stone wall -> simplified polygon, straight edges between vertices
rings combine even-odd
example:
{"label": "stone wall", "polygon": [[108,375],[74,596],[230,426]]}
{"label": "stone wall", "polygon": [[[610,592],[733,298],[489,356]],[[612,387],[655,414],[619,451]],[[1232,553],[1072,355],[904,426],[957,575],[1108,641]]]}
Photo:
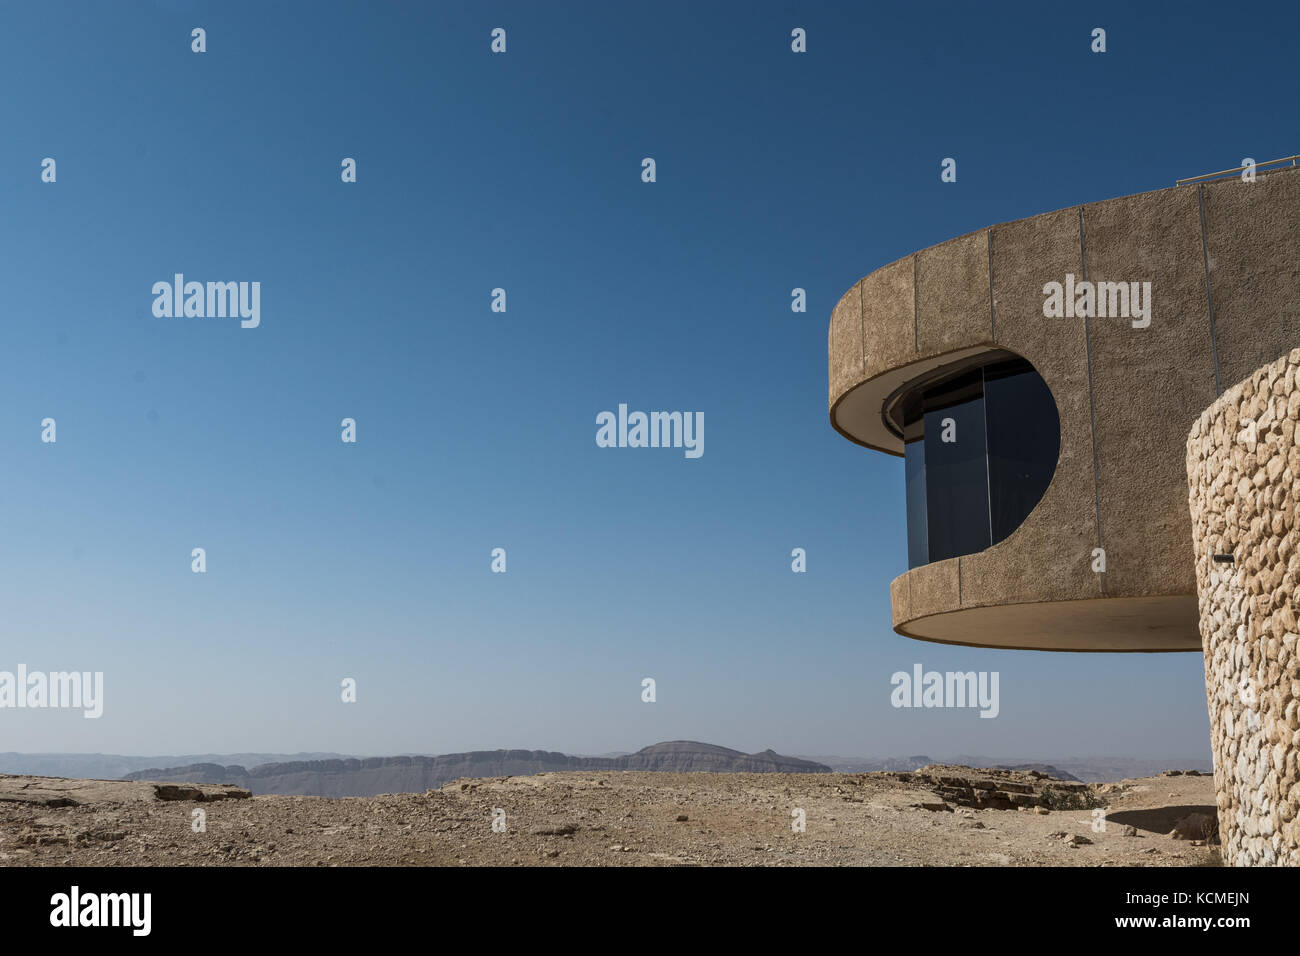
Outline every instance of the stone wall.
{"label": "stone wall", "polygon": [[1300,574],[1300,434],[1300,349],[1296,349],[1226,391],[1198,418],[1187,442],[1187,466],[1202,640],[1223,859],[1228,865],[1300,865],[1300,626],[1297,622]]}

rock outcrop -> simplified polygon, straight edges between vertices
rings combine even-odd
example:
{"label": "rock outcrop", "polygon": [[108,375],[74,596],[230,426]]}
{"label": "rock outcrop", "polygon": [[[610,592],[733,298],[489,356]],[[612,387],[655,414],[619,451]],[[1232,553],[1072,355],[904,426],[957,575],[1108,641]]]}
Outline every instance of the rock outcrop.
{"label": "rock outcrop", "polygon": [[[1063,781],[1036,770],[1020,771],[992,769],[976,769],[964,766],[933,764],[914,772],[903,772],[889,775],[902,782],[926,787],[942,798],[944,804],[977,809],[1011,810],[1019,808],[1082,809],[1103,805],[1089,785],[1075,781]],[[950,805],[934,809],[951,809]]]}
{"label": "rock outcrop", "polygon": [[190,784],[185,786],[149,781],[134,781],[54,778],[0,774],[0,803],[19,804],[44,808],[79,807],[110,803],[146,803],[172,801],[203,802],[244,799],[252,796],[248,790],[228,785]]}

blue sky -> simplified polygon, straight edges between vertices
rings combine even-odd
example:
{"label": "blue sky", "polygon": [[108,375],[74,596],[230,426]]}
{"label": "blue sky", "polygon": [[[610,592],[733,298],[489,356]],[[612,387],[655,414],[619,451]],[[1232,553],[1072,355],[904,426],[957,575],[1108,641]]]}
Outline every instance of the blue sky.
{"label": "blue sky", "polygon": [[[520,747],[596,753],[681,737],[786,753],[1209,756],[1200,655],[1057,655],[924,645],[891,632],[887,584],[906,568],[902,461],[850,445],[827,424],[826,333],[831,306],[862,275],[909,252],[984,226],[1297,151],[1292,14],[1279,6],[1262,19],[1189,4],[884,5],[731,3],[305,4],[7,3],[0,10],[0,269],[6,302],[0,340],[0,668],[104,671],[105,712],[0,711],[0,750],[153,753],[322,750],[370,754]],[[919,662],[928,669],[1000,671],[1001,714],[891,708],[889,675]],[[596,447],[594,416],[618,406],[704,412],[706,454]],[[261,282],[261,324],[153,317],[151,286],[179,271],[194,280]],[[490,573],[491,548],[507,548],[508,573]],[[507,53],[489,53],[490,30],[507,29]],[[1108,30],[1108,53],[1089,52],[1094,26]],[[791,548],[807,549],[808,573],[790,572]],[[793,287],[808,289],[808,313],[790,312]],[[958,183],[941,184],[939,162],[957,159]],[[807,29],[808,53],[790,53],[792,28]],[[358,703],[340,702],[342,678],[358,680]],[[191,548],[206,548],[207,573],[190,573]],[[357,159],[358,182],[340,182],[341,158]],[[40,442],[42,418],[57,419],[58,443]],[[357,420],[357,444],[339,441],[343,417]],[[641,678],[657,680],[657,703],[641,703]],[[489,310],[492,288],[507,289],[507,313]],[[57,183],[41,183],[42,158],[57,159]],[[194,26],[207,29],[207,53],[190,52]],[[644,156],[656,158],[657,183],[640,181]]]}

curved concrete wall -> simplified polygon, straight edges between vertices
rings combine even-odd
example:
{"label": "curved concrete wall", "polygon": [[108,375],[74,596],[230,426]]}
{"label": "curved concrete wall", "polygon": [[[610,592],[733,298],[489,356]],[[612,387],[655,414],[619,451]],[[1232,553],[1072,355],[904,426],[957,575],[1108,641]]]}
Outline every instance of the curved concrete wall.
{"label": "curved concrete wall", "polygon": [[[895,389],[956,358],[1002,348],[1027,358],[1046,380],[1058,405],[1062,447],[1054,479],[1038,507],[1011,537],[985,551],[912,569],[890,585],[895,631],[921,639],[990,646],[1069,650],[1193,650],[1199,648],[1190,526],[1184,495],[1184,440],[1191,421],[1230,383],[1300,342],[1295,302],[1300,296],[1300,171],[1287,169],[1246,184],[1235,179],[1140,194],[1039,215],[953,239],[876,270],[848,291],[833,310],[828,338],[831,422],[846,438],[879,450],[901,455],[901,441],[882,424],[882,403]],[[1044,318],[1044,284],[1065,281],[1067,273],[1089,281],[1151,282],[1153,310],[1150,327],[1139,329],[1123,318]],[[1105,573],[1093,572],[1093,549],[1105,550]]]}
{"label": "curved concrete wall", "polygon": [[1300,447],[1296,444],[1300,407],[1300,349],[1296,349],[1224,393],[1193,425],[1186,445],[1186,461],[1217,796],[1219,824],[1225,862],[1237,865],[1300,864],[1300,636],[1298,583],[1300,579]]}

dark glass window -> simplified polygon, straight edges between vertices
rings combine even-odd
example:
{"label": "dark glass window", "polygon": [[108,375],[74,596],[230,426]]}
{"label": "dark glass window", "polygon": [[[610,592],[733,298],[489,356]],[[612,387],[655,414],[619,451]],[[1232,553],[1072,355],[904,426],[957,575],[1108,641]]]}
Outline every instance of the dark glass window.
{"label": "dark glass window", "polygon": [[1051,481],[1059,455],[1059,420],[1053,399],[1046,384],[1031,367],[1002,366],[986,369],[984,385],[987,433],[992,544],[1010,536],[1040,501]]}
{"label": "dark glass window", "polygon": [[924,398],[924,468],[926,475],[927,528],[930,562],[976,552],[989,547],[989,490],[981,371],[977,370],[926,392]]}
{"label": "dark glass window", "polygon": [[906,496],[909,568],[929,563],[927,516],[927,498],[925,484],[925,451],[923,439],[918,438],[905,444]]}
{"label": "dark glass window", "polygon": [[946,371],[895,399],[887,410],[886,422],[904,438],[909,568],[980,551],[1009,537],[1037,505],[1052,480],[1059,452],[1059,418],[1049,389],[1029,363],[1003,352],[986,365]]}

